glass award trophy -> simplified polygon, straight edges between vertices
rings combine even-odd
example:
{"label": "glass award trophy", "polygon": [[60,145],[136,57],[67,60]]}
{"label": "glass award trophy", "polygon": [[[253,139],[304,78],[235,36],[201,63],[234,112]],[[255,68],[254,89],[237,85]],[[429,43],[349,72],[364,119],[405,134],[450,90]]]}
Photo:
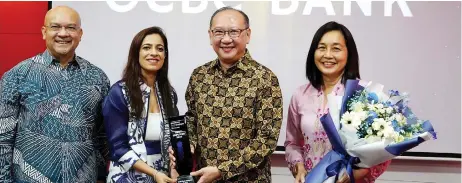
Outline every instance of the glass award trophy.
{"label": "glass award trophy", "polygon": [[194,178],[190,174],[193,168],[193,162],[189,139],[188,135],[188,131],[185,118],[185,114],[181,116],[177,116],[169,118],[170,133],[172,148],[174,151],[174,155],[176,159],[176,166],[175,168],[180,176],[177,179],[177,183],[195,183]]}

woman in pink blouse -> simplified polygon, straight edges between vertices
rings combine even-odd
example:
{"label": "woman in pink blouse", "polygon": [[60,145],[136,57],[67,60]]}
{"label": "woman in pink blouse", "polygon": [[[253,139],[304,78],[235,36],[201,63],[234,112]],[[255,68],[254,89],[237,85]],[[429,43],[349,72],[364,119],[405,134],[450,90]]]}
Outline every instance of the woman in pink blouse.
{"label": "woman in pink blouse", "polygon": [[[344,93],[344,83],[349,79],[360,79],[359,68],[359,58],[357,49],[352,35],[348,29],[344,26],[335,22],[328,22],[318,29],[313,38],[307,58],[306,69],[306,73],[309,83],[301,86],[297,88],[293,95],[289,106],[285,146],[286,150],[286,159],[297,183],[304,182],[306,174],[331,150],[331,145],[325,132],[320,122],[320,117],[328,112],[327,101],[327,94],[331,93],[341,97]],[[374,182],[376,178],[384,172],[390,163],[390,160],[371,168],[354,170],[354,175],[356,182],[365,182],[369,183]],[[339,178],[339,183],[349,182],[348,176],[344,175]]]}

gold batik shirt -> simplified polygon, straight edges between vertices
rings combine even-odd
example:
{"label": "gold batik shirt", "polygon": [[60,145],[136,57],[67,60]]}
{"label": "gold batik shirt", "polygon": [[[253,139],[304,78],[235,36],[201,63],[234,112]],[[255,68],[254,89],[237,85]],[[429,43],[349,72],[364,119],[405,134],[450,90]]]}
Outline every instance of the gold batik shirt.
{"label": "gold batik shirt", "polygon": [[221,171],[222,176],[219,182],[271,182],[271,167],[270,156],[276,148],[281,126],[283,110],[282,95],[277,77],[271,70],[253,60],[247,50],[245,55],[232,67],[225,72],[220,67],[218,59],[212,61],[195,69],[192,73],[186,93],[186,100],[188,107],[187,118],[190,140],[195,147],[198,160],[198,169],[208,166],[216,166]]}

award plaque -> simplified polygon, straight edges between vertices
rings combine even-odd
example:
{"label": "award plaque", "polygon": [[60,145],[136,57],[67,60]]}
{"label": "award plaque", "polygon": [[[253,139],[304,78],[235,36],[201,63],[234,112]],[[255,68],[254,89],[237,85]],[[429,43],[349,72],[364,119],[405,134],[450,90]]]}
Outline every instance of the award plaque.
{"label": "award plaque", "polygon": [[174,151],[174,155],[176,159],[176,166],[175,168],[180,176],[177,179],[177,183],[195,183],[194,178],[190,174],[193,168],[193,159],[190,147],[190,144],[188,135],[188,131],[185,118],[185,114],[181,116],[177,116],[169,118],[170,133],[172,148]]}

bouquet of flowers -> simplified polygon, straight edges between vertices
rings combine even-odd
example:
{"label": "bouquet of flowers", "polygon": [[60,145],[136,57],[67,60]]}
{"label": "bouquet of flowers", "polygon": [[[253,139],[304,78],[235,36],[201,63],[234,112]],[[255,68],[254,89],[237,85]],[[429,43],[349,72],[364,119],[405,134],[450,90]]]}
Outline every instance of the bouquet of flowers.
{"label": "bouquet of flowers", "polygon": [[314,168],[306,177],[305,182],[315,183],[328,182],[336,182],[339,176],[346,172],[350,178],[350,182],[354,183],[353,172],[353,168],[359,167],[364,168],[369,168],[389,160],[417,146],[421,143],[428,140],[436,139],[436,134],[430,122],[418,119],[407,105],[409,101],[409,97],[406,93],[402,93],[392,90],[387,94],[383,92],[383,85],[370,82],[365,86],[360,85],[359,80],[348,80],[345,85],[345,96],[328,96],[329,113],[321,117],[321,122],[331,143],[333,148]]}

